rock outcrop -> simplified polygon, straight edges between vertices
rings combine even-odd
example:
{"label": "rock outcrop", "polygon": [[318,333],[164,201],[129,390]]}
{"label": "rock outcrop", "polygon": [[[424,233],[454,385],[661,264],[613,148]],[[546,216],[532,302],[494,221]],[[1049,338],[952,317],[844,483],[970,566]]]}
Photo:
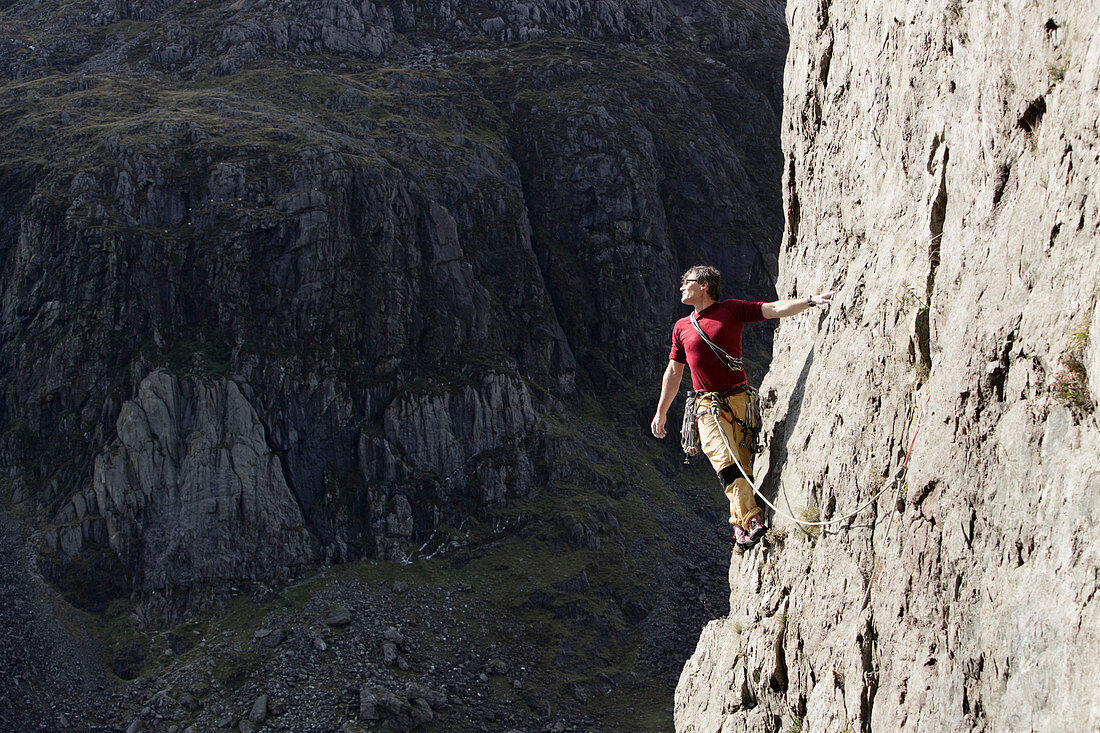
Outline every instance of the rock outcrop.
{"label": "rock outcrop", "polygon": [[155,372],[142,381],[135,399],[123,404],[118,418],[117,437],[97,458],[93,478],[96,501],[107,525],[109,545],[138,578],[139,587],[170,588],[197,579],[212,580],[263,577],[284,578],[316,559],[316,549],[294,495],[286,483],[280,460],[265,440],[263,425],[256,411],[233,381],[204,383]]}
{"label": "rock outcrop", "polygon": [[[0,510],[23,518],[42,571],[102,634],[109,667],[125,684],[82,723],[88,728],[211,730],[228,727],[330,730],[359,725],[345,688],[391,690],[389,724],[461,731],[637,729],[636,720],[668,728],[668,694],[698,625],[724,608],[723,566],[709,560],[724,540],[709,501],[721,496],[683,482],[673,440],[657,448],[642,430],[675,317],[677,273],[702,260],[723,267],[730,291],[764,300],[773,294],[781,216],[778,100],[787,34],[775,0],[377,1],[1,0],[0,10],[0,384]],[[379,572],[423,587],[388,607],[379,588],[360,585],[341,596],[322,628],[301,615],[302,588],[284,581],[330,564],[330,578]],[[61,709],[28,711],[25,727],[68,728],[85,705],[80,694]],[[410,620],[422,617],[405,642],[376,639],[361,626]],[[450,689],[444,709],[405,688],[409,674]],[[270,623],[238,637],[241,616],[265,603],[281,607]],[[758,367],[767,362],[771,332],[760,327],[746,356]],[[52,674],[32,678],[18,699],[56,688]]]}
{"label": "rock outcrop", "polygon": [[[768,470],[763,489],[782,512],[805,519],[839,517],[888,488],[872,506],[836,525],[805,531],[779,515],[771,545],[731,561],[731,616],[708,625],[680,679],[676,704],[677,731],[1093,730],[1100,724],[1100,609],[1097,605],[1100,429],[1095,411],[1099,396],[1100,205],[1096,184],[1100,171],[1100,6],[1096,2],[834,3],[793,1],[786,7],[792,45],[786,68],[783,135],[785,228],[779,295],[838,290],[834,306],[782,324],[764,389],[770,446],[756,468]],[[897,491],[888,484],[916,435],[908,475]]]}

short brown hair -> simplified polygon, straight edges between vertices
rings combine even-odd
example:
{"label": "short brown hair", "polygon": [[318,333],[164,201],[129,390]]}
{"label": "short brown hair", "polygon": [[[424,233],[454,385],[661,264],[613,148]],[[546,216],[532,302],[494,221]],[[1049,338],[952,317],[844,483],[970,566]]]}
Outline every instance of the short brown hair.
{"label": "short brown hair", "polygon": [[707,265],[697,265],[688,269],[682,276],[682,281],[690,277],[698,280],[701,284],[706,286],[706,292],[712,299],[717,301],[721,299],[721,276],[717,268]]}

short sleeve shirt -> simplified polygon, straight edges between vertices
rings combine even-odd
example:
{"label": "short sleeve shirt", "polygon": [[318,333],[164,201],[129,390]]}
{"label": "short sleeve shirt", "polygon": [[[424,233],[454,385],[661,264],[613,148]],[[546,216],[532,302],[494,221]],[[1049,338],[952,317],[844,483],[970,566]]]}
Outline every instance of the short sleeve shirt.
{"label": "short sleeve shirt", "polygon": [[[688,316],[678,320],[673,329],[670,360],[688,364],[690,371],[694,390],[699,392],[724,391],[731,389],[747,381],[747,374],[743,371],[732,371],[698,335]],[[742,327],[746,323],[763,321],[762,303],[729,299],[716,302],[699,312],[696,316],[700,326],[709,338],[732,357],[742,358]]]}

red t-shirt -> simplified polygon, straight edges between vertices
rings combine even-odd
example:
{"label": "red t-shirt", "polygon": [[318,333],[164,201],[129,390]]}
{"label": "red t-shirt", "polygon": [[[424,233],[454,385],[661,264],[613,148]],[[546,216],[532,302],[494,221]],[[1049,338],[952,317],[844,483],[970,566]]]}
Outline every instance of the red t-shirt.
{"label": "red t-shirt", "polygon": [[[678,320],[673,329],[670,360],[689,365],[694,390],[699,392],[726,391],[747,381],[747,374],[743,371],[734,372],[726,366],[699,335],[688,316]],[[729,299],[714,303],[697,314],[697,320],[707,337],[732,357],[738,358],[742,357],[742,328],[745,323],[763,321],[762,303]]]}

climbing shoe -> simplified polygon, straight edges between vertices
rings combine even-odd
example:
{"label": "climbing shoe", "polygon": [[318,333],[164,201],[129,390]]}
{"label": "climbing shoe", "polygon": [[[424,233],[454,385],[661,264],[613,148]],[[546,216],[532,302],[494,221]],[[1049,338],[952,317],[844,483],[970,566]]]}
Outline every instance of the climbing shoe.
{"label": "climbing shoe", "polygon": [[755,545],[756,541],[752,540],[750,534],[745,529],[738,525],[734,525],[734,535],[735,549],[742,551],[749,549]]}
{"label": "climbing shoe", "polygon": [[747,534],[750,542],[754,545],[764,536],[768,529],[763,520],[761,515],[757,515],[749,520]]}

